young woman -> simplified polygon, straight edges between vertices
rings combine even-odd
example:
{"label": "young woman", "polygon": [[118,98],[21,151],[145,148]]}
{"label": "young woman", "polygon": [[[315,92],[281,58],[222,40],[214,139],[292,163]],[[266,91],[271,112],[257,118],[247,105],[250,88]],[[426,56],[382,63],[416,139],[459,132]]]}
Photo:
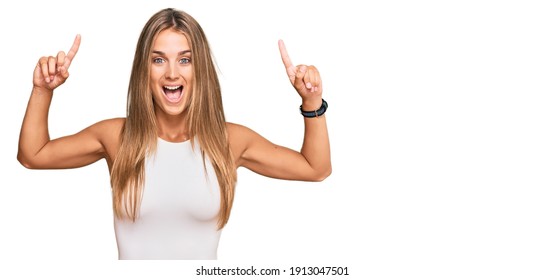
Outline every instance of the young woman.
{"label": "young woman", "polygon": [[68,53],[60,52],[55,56],[41,57],[34,71],[33,88],[21,129],[18,159],[26,168],[44,169],[81,167],[105,158],[110,172],[115,218],[114,223],[120,259],[215,259],[221,231],[228,220],[233,201],[237,168],[241,166],[268,177],[291,180],[321,181],[331,173],[330,151],[325,115],[327,104],[322,98],[322,85],[318,70],[313,66],[292,64],[282,41],[279,42],[280,53],[290,81],[302,99],[301,111],[305,124],[304,142],[300,152],[276,145],[246,127],[225,121],[219,83],[207,40],[199,24],[189,14],[173,9],[164,9],[153,15],[145,25],[138,40],[129,86],[126,118],[110,119],[99,122],[73,135],[50,140],[48,130],[48,113],[54,90],[65,82],[69,75],[69,67],[78,51],[82,37],[78,35]]}

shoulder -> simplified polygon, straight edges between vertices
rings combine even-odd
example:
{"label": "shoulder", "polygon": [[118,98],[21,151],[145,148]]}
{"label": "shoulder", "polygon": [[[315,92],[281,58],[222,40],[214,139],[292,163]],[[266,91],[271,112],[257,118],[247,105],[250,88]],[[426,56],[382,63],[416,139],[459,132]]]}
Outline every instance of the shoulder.
{"label": "shoulder", "polygon": [[253,152],[258,150],[262,150],[267,148],[274,147],[274,145],[266,139],[256,132],[249,128],[245,126],[237,124],[231,123],[227,123],[227,135],[230,148],[236,161],[239,166],[243,159]]}
{"label": "shoulder", "polygon": [[114,137],[118,138],[124,126],[125,122],[125,118],[111,118],[113,119],[108,119],[100,121],[90,126],[88,129],[92,131],[93,134],[97,135],[97,137],[103,140],[108,139],[106,138]]}
{"label": "shoulder", "polygon": [[114,118],[110,119],[106,119],[98,122],[93,125],[95,127],[105,129],[118,129],[120,130],[124,126],[126,118]]}
{"label": "shoulder", "polygon": [[227,132],[227,136],[229,145],[232,153],[236,162],[238,162],[252,141],[257,134],[252,130],[245,126],[238,124],[226,122]]}
{"label": "shoulder", "polygon": [[121,134],[123,130],[125,123],[126,118],[113,118],[111,119],[106,119],[98,122],[92,125],[88,128],[96,137],[103,147],[108,163],[111,164],[115,158],[121,141]]}
{"label": "shoulder", "polygon": [[227,122],[226,125],[229,138],[232,136],[236,137],[240,135],[241,134],[250,133],[251,131],[251,129],[250,129],[245,126],[239,124]]}
{"label": "shoulder", "polygon": [[253,138],[259,135],[254,131],[247,127],[239,124],[231,123],[227,122],[226,124],[227,128],[227,134],[228,140],[230,145],[240,145],[251,140]]}

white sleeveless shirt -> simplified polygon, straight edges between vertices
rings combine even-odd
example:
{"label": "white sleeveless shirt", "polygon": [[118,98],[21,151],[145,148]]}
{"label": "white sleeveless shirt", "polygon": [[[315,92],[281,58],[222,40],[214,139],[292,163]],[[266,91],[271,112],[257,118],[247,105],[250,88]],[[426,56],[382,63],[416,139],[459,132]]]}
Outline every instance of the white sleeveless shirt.
{"label": "white sleeveless shirt", "polygon": [[216,259],[218,243],[222,232],[217,230],[217,222],[220,209],[220,191],[214,168],[207,159],[205,170],[199,145],[195,140],[194,151],[190,142],[172,143],[158,138],[157,149],[155,154],[148,157],[145,164],[145,182],[139,215],[135,222],[130,219],[114,219],[114,225],[119,255],[119,259]]}

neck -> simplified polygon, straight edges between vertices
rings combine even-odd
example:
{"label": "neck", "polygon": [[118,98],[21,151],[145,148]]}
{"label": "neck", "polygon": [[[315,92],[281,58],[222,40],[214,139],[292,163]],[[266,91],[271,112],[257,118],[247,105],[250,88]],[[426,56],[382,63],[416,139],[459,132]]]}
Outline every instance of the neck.
{"label": "neck", "polygon": [[164,140],[171,142],[183,142],[189,140],[189,136],[187,122],[187,116],[186,112],[183,112],[179,115],[168,115],[163,112],[159,109],[160,110],[155,110],[156,120],[157,120],[158,136]]}

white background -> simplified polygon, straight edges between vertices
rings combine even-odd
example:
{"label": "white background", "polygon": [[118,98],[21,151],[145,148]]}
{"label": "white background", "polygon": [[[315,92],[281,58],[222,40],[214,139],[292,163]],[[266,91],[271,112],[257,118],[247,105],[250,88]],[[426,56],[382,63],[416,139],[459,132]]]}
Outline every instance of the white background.
{"label": "white background", "polygon": [[[109,275],[118,279],[209,279],[194,275],[199,266],[279,268],[288,270],[289,266],[347,266],[351,276],[333,279],[542,279],[544,275],[543,173],[544,163],[544,81],[544,9],[533,1],[134,1],[16,1],[0,3],[2,108],[0,118],[2,126],[0,204],[0,279],[102,279]],[[324,96],[330,106],[327,116],[332,146],[333,174],[322,183],[288,182],[261,177],[241,168],[234,208],[219,245],[219,261],[119,262],[117,258],[107,167],[103,160],[81,169],[47,171],[25,170],[16,160],[18,134],[31,88],[32,69],[40,56],[68,50],[76,33],[82,34],[82,46],[70,70],[71,77],[55,94],[50,115],[50,135],[54,138],[73,133],[102,119],[124,116],[127,88],[135,45],[142,27],[152,14],[165,7],[181,8],[195,17],[204,28],[219,66],[227,120],[250,127],[277,144],[300,149],[304,126],[297,110],[301,101],[288,82],[277,48],[277,40],[283,38],[294,63],[315,64],[324,79]],[[250,279],[298,279],[293,276],[245,278]],[[209,277],[211,279],[236,279],[240,277]]]}

